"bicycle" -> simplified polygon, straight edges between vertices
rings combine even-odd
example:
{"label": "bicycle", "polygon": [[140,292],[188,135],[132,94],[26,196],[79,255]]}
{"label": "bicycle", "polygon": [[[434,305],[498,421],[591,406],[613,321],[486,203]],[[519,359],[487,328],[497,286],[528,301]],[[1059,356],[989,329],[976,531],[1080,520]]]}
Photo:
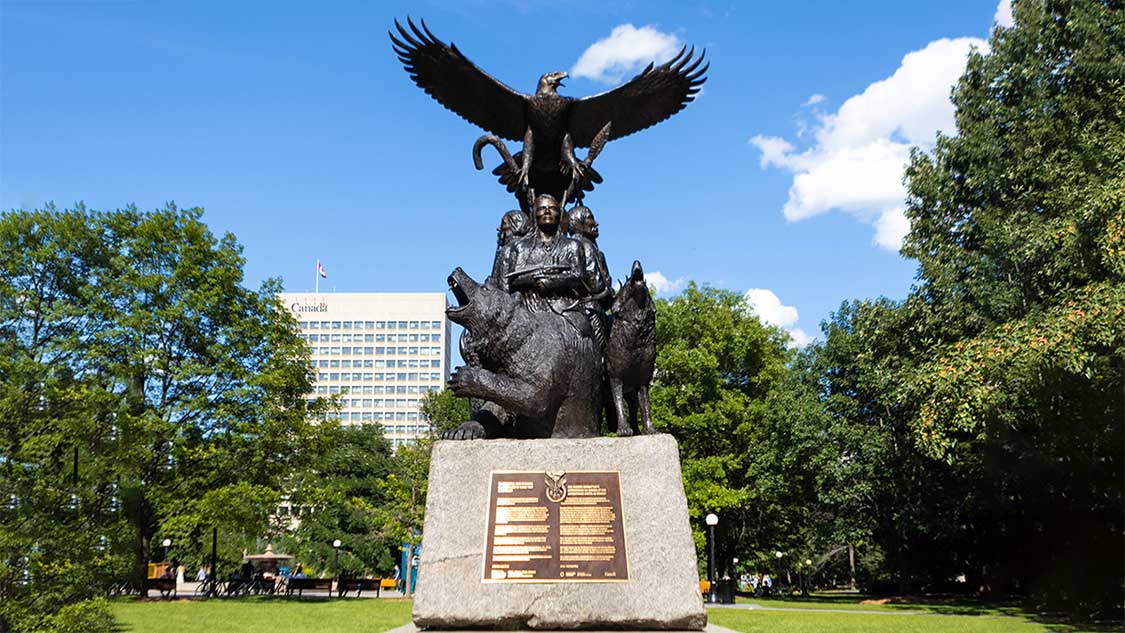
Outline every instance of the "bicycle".
{"label": "bicycle", "polygon": [[195,596],[208,598],[215,597],[221,597],[225,595],[227,591],[227,584],[212,577],[209,577],[198,585],[195,591]]}

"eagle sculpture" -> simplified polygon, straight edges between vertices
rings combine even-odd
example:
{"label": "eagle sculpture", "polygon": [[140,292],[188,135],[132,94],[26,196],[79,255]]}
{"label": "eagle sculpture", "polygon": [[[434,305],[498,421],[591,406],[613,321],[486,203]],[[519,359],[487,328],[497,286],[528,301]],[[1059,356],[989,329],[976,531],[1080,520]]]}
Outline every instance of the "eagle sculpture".
{"label": "eagle sculpture", "polygon": [[[475,65],[452,44],[444,44],[430,31],[423,20],[419,29],[408,17],[409,30],[395,20],[396,33],[389,33],[394,49],[413,81],[443,106],[493,135],[481,137],[473,151],[479,169],[479,150],[485,142],[495,145],[505,161],[492,172],[525,204],[527,197],[547,192],[564,204],[602,180],[590,164],[605,143],[657,124],[683,109],[701,89],[709,64],[701,66],[704,56],[694,57],[694,50],[682,49],[672,60],[660,65],[651,64],[628,82],[598,95],[577,99],[560,95],[557,91],[568,73],[555,71],[541,76],[534,96],[523,94],[498,81]],[[498,139],[523,142],[523,150],[511,157]],[[585,160],[579,160],[574,153],[574,148],[592,148]]]}

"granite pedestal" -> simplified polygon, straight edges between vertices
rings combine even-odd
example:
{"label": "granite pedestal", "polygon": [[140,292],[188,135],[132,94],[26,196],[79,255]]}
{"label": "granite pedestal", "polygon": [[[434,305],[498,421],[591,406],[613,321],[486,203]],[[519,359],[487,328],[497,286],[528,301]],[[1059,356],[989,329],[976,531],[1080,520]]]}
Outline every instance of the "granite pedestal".
{"label": "granite pedestal", "polygon": [[[413,624],[421,629],[648,630],[704,630],[706,621],[676,442],[669,434],[625,438],[447,441],[437,442],[432,455],[421,558],[413,610]],[[607,471],[619,473],[622,521],[627,546],[628,580],[624,582],[589,582],[516,583],[482,582],[492,471],[570,472]]]}

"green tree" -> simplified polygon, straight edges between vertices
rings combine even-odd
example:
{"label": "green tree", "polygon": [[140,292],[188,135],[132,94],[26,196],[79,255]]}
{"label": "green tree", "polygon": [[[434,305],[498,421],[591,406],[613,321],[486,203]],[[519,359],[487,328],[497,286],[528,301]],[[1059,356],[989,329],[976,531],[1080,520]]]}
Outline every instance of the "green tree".
{"label": "green tree", "polygon": [[1029,0],[1015,3],[1015,27],[995,30],[988,52],[973,54],[953,94],[958,134],[939,137],[933,154],[915,152],[906,172],[910,229],[902,253],[919,261],[918,283],[902,303],[864,302],[844,307],[825,328],[828,338],[819,355],[824,400],[837,429],[868,431],[867,463],[889,466],[887,487],[866,501],[875,520],[870,528],[895,576],[937,584],[940,575],[965,574],[971,588],[996,593],[1029,593],[1060,607],[1120,611],[1123,568],[1122,446],[1125,434],[1125,142],[1125,12],[1116,0]]}
{"label": "green tree", "polygon": [[421,412],[423,417],[430,422],[432,434],[439,435],[444,431],[454,429],[469,419],[470,411],[468,399],[458,397],[451,391],[443,389],[439,391],[429,391],[421,400]]}
{"label": "green tree", "polygon": [[394,537],[376,529],[379,509],[386,501],[385,482],[392,470],[391,446],[380,425],[352,425],[332,429],[329,450],[300,475],[296,487],[289,499],[293,507],[300,509],[299,524],[290,538],[286,539],[288,553],[293,555],[308,568],[318,573],[334,573],[336,553],[331,543],[338,538],[342,543],[339,553],[339,569],[343,574],[388,573],[394,565],[392,552],[398,548]]}
{"label": "green tree", "polygon": [[1123,571],[1122,491],[1125,359],[1125,103],[1125,16],[1119,1],[1043,1],[1015,3],[1015,28],[996,30],[988,55],[974,54],[952,97],[957,110],[957,136],[941,137],[932,156],[916,153],[907,172],[911,229],[903,252],[920,260],[920,282],[916,291],[933,344],[908,387],[919,408],[912,422],[922,449],[957,466],[961,475],[989,482],[990,494],[1007,512],[987,542],[992,548],[988,583],[1038,593],[1061,604],[1120,608]]}
{"label": "green tree", "polygon": [[13,211],[0,216],[0,429],[1,494],[8,499],[0,532],[0,628],[50,629],[49,612],[99,593],[111,578],[143,575],[165,532],[176,535],[171,556],[186,561],[202,552],[209,525],[225,524],[232,532],[259,531],[288,473],[299,470],[321,432],[308,421],[324,404],[306,400],[312,376],[295,322],[276,300],[279,282],[269,280],[257,292],[242,287],[243,256],[233,236],[216,239],[200,220],[202,211],[169,208],[146,214],[132,208],[108,213],[74,210]]}
{"label": "green tree", "polygon": [[709,511],[720,515],[717,538],[718,572],[725,573],[734,556],[749,562],[756,557],[762,571],[773,571],[772,553],[780,549],[793,555],[810,550],[813,471],[814,455],[818,455],[817,432],[824,419],[812,391],[791,377],[787,364],[793,357],[786,347],[788,337],[777,328],[763,326],[740,295],[728,291],[691,284],[679,297],[656,301],[657,373],[650,391],[654,422],[658,429],[673,434],[679,442],[686,494],[701,561],[706,560],[703,518]]}

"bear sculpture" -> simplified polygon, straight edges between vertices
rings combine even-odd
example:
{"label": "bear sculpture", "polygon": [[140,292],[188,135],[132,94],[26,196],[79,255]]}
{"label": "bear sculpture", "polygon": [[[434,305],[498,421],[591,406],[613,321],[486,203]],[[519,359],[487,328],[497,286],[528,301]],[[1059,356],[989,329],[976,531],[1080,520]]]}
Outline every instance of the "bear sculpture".
{"label": "bear sculpture", "polygon": [[458,303],[446,309],[448,318],[466,328],[473,362],[454,371],[448,385],[456,396],[478,398],[495,403],[514,415],[513,423],[486,426],[472,419],[456,429],[442,434],[445,439],[467,439],[505,437],[526,439],[543,438],[580,438],[597,436],[603,361],[593,337],[581,334],[567,318],[549,309],[530,310],[520,293],[510,294],[490,284],[479,284],[458,267],[448,278],[449,287]]}

